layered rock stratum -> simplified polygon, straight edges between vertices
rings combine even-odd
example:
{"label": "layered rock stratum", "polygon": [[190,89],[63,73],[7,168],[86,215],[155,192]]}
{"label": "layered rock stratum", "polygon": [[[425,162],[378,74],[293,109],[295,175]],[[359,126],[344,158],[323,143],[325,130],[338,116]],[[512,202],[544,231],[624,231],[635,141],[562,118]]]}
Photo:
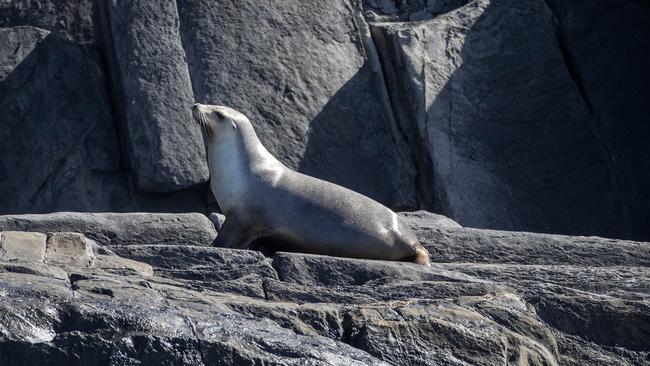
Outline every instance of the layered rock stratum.
{"label": "layered rock stratum", "polygon": [[208,218],[199,214],[67,214],[0,216],[0,363],[4,365],[59,365],[63,364],[252,365],[640,365],[650,365],[650,252],[648,243],[604,239],[462,228],[447,218],[422,211],[403,215],[432,255],[433,266],[428,268],[409,263],[354,259],[281,252],[269,257],[255,251],[210,247],[217,233]]}

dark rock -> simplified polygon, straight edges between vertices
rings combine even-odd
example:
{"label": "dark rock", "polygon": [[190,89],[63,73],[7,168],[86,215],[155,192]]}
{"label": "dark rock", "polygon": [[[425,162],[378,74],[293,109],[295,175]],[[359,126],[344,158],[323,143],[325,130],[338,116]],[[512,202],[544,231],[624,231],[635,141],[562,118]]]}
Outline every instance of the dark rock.
{"label": "dark rock", "polygon": [[83,47],[40,29],[29,27],[0,29],[0,96],[0,107],[3,111],[3,127],[0,138],[0,191],[10,193],[0,195],[1,212],[40,212],[65,204],[70,210],[81,210],[111,206],[110,202],[119,191],[126,191],[126,182],[110,175],[120,168],[119,147],[98,54],[91,49]]}
{"label": "dark rock", "polygon": [[611,175],[612,169],[605,150],[592,130],[593,116],[565,64],[555,33],[553,15],[542,0],[524,2],[476,0],[430,20],[410,23],[381,23],[371,26],[373,37],[377,45],[398,122],[412,146],[421,146],[423,150],[418,156],[418,171],[430,177],[425,186],[435,190],[436,205],[441,211],[464,226],[517,230],[599,235],[617,237],[624,235],[625,227],[621,196]]}
{"label": "dark rock", "polygon": [[245,250],[233,250],[224,248],[169,245],[130,245],[111,248],[115,253],[123,257],[150,264],[155,270],[157,275],[171,278],[214,282],[235,279],[250,275],[257,275],[261,277],[277,279],[277,274],[270,262],[261,253]]}
{"label": "dark rock", "polygon": [[[383,306],[362,306],[348,313],[345,324],[349,343],[393,364],[424,365],[438,364],[451,365],[479,364],[486,365],[506,364],[510,360],[523,360],[524,364],[537,365],[556,365],[556,345],[551,334],[522,300],[510,294],[502,294],[485,298],[464,298],[448,301],[412,301],[407,303]],[[489,318],[484,312],[482,308],[487,306],[497,306],[503,311],[512,315],[513,319],[519,319],[505,326]],[[536,331],[540,337],[523,336],[512,329],[522,319],[526,320],[527,332]],[[386,340],[393,340],[400,343],[397,347],[386,347]]]}
{"label": "dark rock", "polygon": [[[105,247],[75,233],[59,233],[43,234],[13,231],[0,233],[0,312],[0,362],[55,364],[76,362],[85,364],[164,363],[217,364],[378,364],[384,361],[394,364],[502,365],[515,360],[534,365],[580,364],[580,359],[596,364],[648,365],[648,267],[641,267],[643,243],[519,233],[508,233],[462,228],[439,228],[436,215],[428,221],[418,214],[420,233],[473,233],[469,236],[444,237],[424,244],[461,249],[463,243],[477,254],[464,259],[489,258],[488,251],[519,263],[434,263],[430,269],[410,263],[365,260],[292,253],[276,253],[272,263],[258,252],[186,245],[113,245]],[[537,250],[559,256],[554,247],[562,242],[570,259],[579,243],[632,249],[613,261],[636,263],[636,267],[587,266],[576,262],[569,265],[527,265],[539,238],[553,238],[550,245],[538,245]],[[473,240],[481,240],[485,247],[482,255]],[[499,243],[498,252],[487,243]],[[100,215],[89,215],[88,223]]]}
{"label": "dark rock", "polygon": [[606,295],[597,294],[545,284],[541,284],[528,289],[526,297],[536,309],[537,313],[544,322],[568,334],[578,335],[587,340],[597,344],[612,347],[621,347],[633,351],[650,352],[650,306],[647,300],[631,300],[616,298]]}
{"label": "dark rock", "polygon": [[197,101],[232,106],[248,116],[261,140],[273,155],[291,168],[353,189],[392,207],[405,208],[419,208],[416,185],[416,175],[409,151],[392,120],[392,113],[374,51],[364,49],[367,29],[358,9],[352,8],[348,1],[330,1],[326,7],[314,0],[297,3],[286,1],[271,3],[255,1],[192,1],[180,0],[181,30]]}
{"label": "dark rock", "polygon": [[586,265],[537,265],[515,264],[455,263],[437,264],[444,269],[461,272],[474,277],[505,284],[523,289],[534,283],[547,283],[591,293],[609,295],[615,297],[634,299],[650,298],[650,268],[626,266],[598,267]]}
{"label": "dark rock", "polygon": [[273,261],[273,267],[277,270],[279,279],[286,282],[309,286],[362,285],[382,279],[420,281],[463,281],[470,282],[479,280],[461,273],[437,268],[432,269],[412,263],[367,260],[294,253],[280,253],[275,254]]}
{"label": "dark rock", "polygon": [[649,360],[642,355],[638,355],[632,352],[628,352],[621,348],[611,349],[597,345],[575,336],[570,336],[560,332],[554,332],[557,338],[560,355],[560,364],[570,366],[580,366],[585,365],[602,366],[619,365],[623,366],[642,365],[646,365],[650,364]]}
{"label": "dark rock", "polygon": [[365,11],[365,16],[368,20],[377,22],[414,21],[429,20],[439,15],[453,10],[470,2],[469,0],[452,0],[438,1],[416,0],[363,0]]}
{"label": "dark rock", "polygon": [[303,285],[270,279],[264,279],[264,288],[267,300],[278,301],[287,301],[301,304],[306,303],[362,304],[366,304],[381,301],[391,301],[400,300],[407,301],[414,298],[423,299],[439,299],[454,298],[462,296],[481,296],[505,290],[505,286],[498,286],[490,283],[472,282],[426,281],[416,280],[410,281],[387,278],[382,280],[374,281],[361,285],[341,285],[333,286]]}
{"label": "dark rock", "polygon": [[462,228],[460,229],[433,229],[416,231],[422,244],[428,249],[433,262],[467,262],[490,263],[506,263],[556,265],[603,266],[650,266],[650,248],[649,243],[618,240],[595,237],[580,237],[557,235]]}
{"label": "dark rock", "polygon": [[461,225],[449,218],[445,216],[421,210],[420,211],[410,212],[402,212],[398,214],[417,232],[428,231],[428,230],[444,228],[460,228]]}
{"label": "dark rock", "polygon": [[94,1],[90,0],[33,0],[23,1],[0,1],[0,27],[33,26],[55,32],[62,36],[78,42],[90,42],[94,40]]}
{"label": "dark rock", "polygon": [[216,237],[216,232],[211,222],[203,215],[195,213],[183,214],[133,213],[94,213],[90,214],[66,212],[60,213],[37,215],[14,215],[0,216],[0,231],[21,231],[42,232],[73,231],[83,233],[88,237],[103,245],[188,245],[209,246]]}
{"label": "dark rock", "polygon": [[591,110],[593,116],[592,127],[606,151],[619,192],[624,201],[627,229],[624,236],[639,240],[648,240],[650,236],[650,199],[650,151],[647,142],[650,137],[650,126],[647,122],[650,108],[647,102],[650,98],[650,69],[645,61],[650,58],[650,10],[647,2],[637,1],[598,0],[587,3],[560,0],[546,0],[556,17],[558,38],[569,71]]}
{"label": "dark rock", "polygon": [[[384,364],[379,360],[336,340],[314,334],[300,335],[262,317],[256,319],[231,311],[221,295],[205,290],[201,292],[185,289],[179,283],[159,282],[148,275],[115,276],[100,265],[89,266],[87,261],[79,262],[74,250],[58,254],[69,259],[45,263],[56,268],[63,263],[68,276],[63,279],[50,278],[43,272],[37,275],[13,272],[4,273],[0,282],[0,330],[0,364],[33,364],[52,365],[76,363],[117,365],[135,363],[174,364],[178,363],[235,365],[252,363],[335,365],[349,365]],[[59,248],[73,248],[60,242]],[[80,236],[72,233],[65,237]],[[38,245],[37,241],[26,245]]]}
{"label": "dark rock", "polygon": [[191,106],[194,102],[191,83],[178,30],[178,19],[175,0],[152,2],[125,2],[101,1],[103,44],[109,54],[109,64],[115,87],[118,108],[126,128],[126,143],[131,165],[139,189],[144,191],[159,192],[175,191],[206,182],[209,176],[204,147],[199,128],[191,118]]}

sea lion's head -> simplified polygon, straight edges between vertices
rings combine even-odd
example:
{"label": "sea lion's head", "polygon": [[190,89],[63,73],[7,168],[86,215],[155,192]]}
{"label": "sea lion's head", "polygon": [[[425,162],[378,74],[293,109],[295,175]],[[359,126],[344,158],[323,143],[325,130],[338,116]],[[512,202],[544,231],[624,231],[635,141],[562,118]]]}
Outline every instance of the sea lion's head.
{"label": "sea lion's head", "polygon": [[217,137],[222,136],[229,131],[237,130],[240,125],[244,123],[250,123],[245,115],[231,108],[223,106],[201,104],[197,103],[192,106],[192,116],[205,133],[209,141]]}

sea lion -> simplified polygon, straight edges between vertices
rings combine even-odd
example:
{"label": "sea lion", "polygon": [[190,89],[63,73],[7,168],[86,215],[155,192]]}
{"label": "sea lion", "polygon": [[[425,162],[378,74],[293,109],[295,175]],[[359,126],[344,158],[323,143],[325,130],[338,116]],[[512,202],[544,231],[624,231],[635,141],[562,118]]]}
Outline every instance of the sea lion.
{"label": "sea lion", "polygon": [[192,115],[203,131],[206,142],[211,189],[226,218],[213,245],[232,248],[247,248],[257,238],[267,238],[288,244],[292,250],[315,254],[371,259],[411,261],[426,266],[430,265],[429,254],[405,222],[389,208],[365,196],[335,184],[293,171],[272,156],[259,140],[249,119],[241,113],[229,107],[199,104],[193,104]]}

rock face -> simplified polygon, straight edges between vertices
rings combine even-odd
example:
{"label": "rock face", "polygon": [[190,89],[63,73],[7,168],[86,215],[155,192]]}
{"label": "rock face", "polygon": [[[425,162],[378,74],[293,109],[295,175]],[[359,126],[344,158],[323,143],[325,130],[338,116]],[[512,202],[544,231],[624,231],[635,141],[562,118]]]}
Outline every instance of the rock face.
{"label": "rock face", "polygon": [[591,127],[596,122],[565,64],[555,34],[553,15],[542,0],[523,3],[515,1],[474,1],[432,19],[416,23],[380,23],[372,26],[373,35],[378,44],[392,99],[401,125],[411,132],[412,144],[423,144],[424,154],[419,165],[422,169],[431,170],[429,186],[435,187],[441,210],[465,226],[541,231],[563,226],[562,232],[598,234],[619,237],[624,235],[625,224],[621,193],[611,176],[612,172],[606,153]]}
{"label": "rock face", "polygon": [[[0,204],[5,212],[42,212],[65,203],[73,210],[91,210],[96,207],[108,206],[110,198],[126,190],[126,181],[110,178],[111,172],[119,171],[121,164],[117,135],[106,92],[105,75],[97,52],[33,27],[0,29],[0,100],[3,113],[2,122],[4,127],[0,133],[0,192]],[[83,194],[84,200],[74,199]]]}
{"label": "rock face", "polygon": [[650,207],[650,200],[646,199],[650,190],[650,151],[645,143],[650,137],[650,126],[646,122],[650,108],[646,102],[650,91],[650,70],[642,60],[650,57],[650,14],[647,3],[628,1],[599,0],[585,4],[578,2],[558,0],[549,0],[548,4],[555,16],[559,42],[569,69],[574,79],[593,115],[593,128],[607,154],[615,180],[622,196],[629,235],[634,237],[649,238],[650,227],[645,224]]}
{"label": "rock face", "polygon": [[274,156],[292,168],[348,187],[394,207],[417,208],[416,175],[406,144],[396,129],[374,49],[366,48],[368,33],[359,8],[344,0],[329,1],[325,7],[317,0],[302,1],[299,5],[289,0],[271,3],[255,1],[181,1],[179,7],[183,39],[197,100],[210,104],[230,105],[246,114],[253,123],[262,142]]}
{"label": "rock face", "polygon": [[15,1],[0,1],[0,27],[33,26],[54,32],[66,38],[80,42],[91,42],[95,39],[94,20],[95,7],[93,0],[19,0]]}
{"label": "rock face", "polygon": [[267,148],[290,167],[356,190],[395,209],[437,211],[465,226],[647,240],[650,215],[649,130],[647,124],[650,72],[644,61],[650,56],[650,20],[644,2],[599,0],[588,5],[564,0],[504,1],[480,0],[426,1],[369,0],[303,1],[299,4],[289,1],[167,0],[154,3],[75,0],[31,0],[0,3],[0,105],[4,111],[0,136],[0,192],[0,214],[39,213],[62,211],[120,211],[213,212],[217,209],[205,184],[208,177],[203,142],[190,116],[190,105],[195,102],[227,104],[248,114]]}
{"label": "rock face", "polygon": [[126,147],[135,173],[138,188],[144,191],[163,192],[179,190],[206,182],[209,174],[199,129],[191,117],[190,107],[194,102],[188,70],[178,30],[178,17],[174,0],[151,2],[126,2],[100,1],[104,23],[102,27],[104,44],[108,51],[112,74],[118,99],[123,102],[117,106],[124,121],[128,143]]}
{"label": "rock face", "polygon": [[[470,364],[493,365],[513,364],[540,365],[650,365],[649,243],[623,242],[607,239],[501,232],[462,228],[421,212],[413,228],[430,252],[434,263],[430,269],[409,263],[362,260],[280,252],[270,259],[255,251],[215,248],[179,237],[162,245],[152,245],[121,232],[122,241],[96,242],[88,237],[101,238],[102,229],[124,227],[125,217],[76,214],[77,223],[88,222],[84,234],[66,231],[73,224],[47,216],[1,217],[0,242],[0,364],[154,364],[225,365],[259,364],[320,365],[465,365]],[[188,222],[187,216],[152,215],[150,219],[136,221],[140,231],[154,237],[160,232],[160,217],[169,218],[168,222]],[[584,256],[577,262],[575,248],[588,248],[600,247],[594,259]],[[23,225],[21,230],[46,229],[49,234],[7,230],[9,222]],[[607,260],[607,254],[626,247],[619,259]],[[469,248],[456,258],[446,254]],[[191,239],[191,226],[185,230]]]}

